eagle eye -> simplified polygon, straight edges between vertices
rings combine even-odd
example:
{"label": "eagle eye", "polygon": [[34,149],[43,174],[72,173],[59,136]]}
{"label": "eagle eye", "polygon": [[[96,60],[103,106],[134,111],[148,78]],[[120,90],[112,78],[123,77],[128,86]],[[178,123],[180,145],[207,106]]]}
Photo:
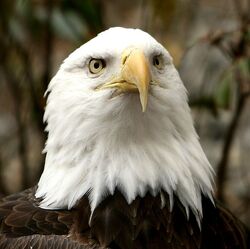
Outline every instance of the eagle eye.
{"label": "eagle eye", "polygon": [[158,56],[154,56],[153,59],[153,64],[156,68],[160,70],[163,69],[164,63],[163,65],[163,60],[161,55],[156,55]]}
{"label": "eagle eye", "polygon": [[102,71],[102,70],[105,66],[105,61],[102,59],[94,59],[94,58],[90,60],[89,65],[89,69],[90,73],[95,74],[97,74]]}

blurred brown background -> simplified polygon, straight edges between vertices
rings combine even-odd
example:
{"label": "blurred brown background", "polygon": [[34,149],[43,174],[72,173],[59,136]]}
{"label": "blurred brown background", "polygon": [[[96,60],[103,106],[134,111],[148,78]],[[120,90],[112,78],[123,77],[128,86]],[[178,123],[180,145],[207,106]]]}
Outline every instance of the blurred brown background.
{"label": "blurred brown background", "polygon": [[36,184],[43,169],[44,157],[42,151],[46,137],[42,118],[45,104],[44,93],[51,78],[55,73],[63,59],[73,50],[101,31],[112,26],[138,27],[150,33],[169,50],[188,90],[195,123],[203,147],[217,174],[216,183],[218,197],[239,217],[250,226],[250,83],[250,0],[113,0],[52,0],[0,0],[0,6],[0,194],[3,195],[18,191]]}

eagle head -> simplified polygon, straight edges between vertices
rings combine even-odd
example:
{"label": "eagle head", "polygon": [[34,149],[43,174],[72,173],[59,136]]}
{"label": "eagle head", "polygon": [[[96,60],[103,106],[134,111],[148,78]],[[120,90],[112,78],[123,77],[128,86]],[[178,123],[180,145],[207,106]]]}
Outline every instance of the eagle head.
{"label": "eagle head", "polygon": [[201,201],[202,194],[212,196],[212,172],[211,167],[201,147],[194,129],[187,98],[186,90],[176,70],[171,57],[166,49],[147,33],[137,29],[129,29],[116,27],[106,30],[76,50],[64,61],[59,70],[50,83],[48,89],[48,98],[44,118],[47,124],[48,137],[44,151],[47,155],[44,170],[39,182],[36,197],[43,198],[40,204],[43,208],[51,209],[70,208],[84,195],[88,195],[92,212],[107,195],[112,195],[117,188],[130,204],[138,196],[142,197],[149,191],[153,196],[163,190],[169,194],[170,204],[176,194],[186,209],[191,209],[198,217],[202,214]]}

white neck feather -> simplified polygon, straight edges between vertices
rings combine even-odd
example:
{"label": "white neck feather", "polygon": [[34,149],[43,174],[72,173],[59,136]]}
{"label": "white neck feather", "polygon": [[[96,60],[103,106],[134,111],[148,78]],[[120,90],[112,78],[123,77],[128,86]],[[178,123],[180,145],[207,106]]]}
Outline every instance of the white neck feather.
{"label": "white neck feather", "polygon": [[182,84],[178,83],[178,95],[176,89],[172,90],[156,87],[151,88],[147,111],[142,113],[138,96],[135,94],[125,95],[110,99],[110,92],[95,93],[95,101],[90,101],[91,95],[87,91],[83,94],[67,91],[67,77],[60,72],[52,81],[49,88],[50,93],[44,119],[48,121],[47,130],[49,134],[45,149],[46,155],[45,168],[38,185],[36,197],[42,197],[41,207],[48,209],[72,208],[83,195],[88,194],[92,212],[100,202],[117,188],[123,193],[129,203],[133,201],[137,196],[144,196],[148,190],[154,195],[161,189],[165,190],[173,203],[173,193],[177,195],[188,212],[189,207],[200,218],[202,214],[201,195],[211,196],[213,190],[211,185],[212,173],[211,167],[201,147],[194,129],[189,108],[187,104],[185,88]]}

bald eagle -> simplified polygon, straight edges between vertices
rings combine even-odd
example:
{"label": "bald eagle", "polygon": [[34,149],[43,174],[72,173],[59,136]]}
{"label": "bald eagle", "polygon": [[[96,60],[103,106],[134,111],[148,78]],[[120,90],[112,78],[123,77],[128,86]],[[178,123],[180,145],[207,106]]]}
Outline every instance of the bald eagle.
{"label": "bald eagle", "polygon": [[48,97],[44,118],[47,124],[46,129],[48,136],[44,151],[46,158],[44,170],[37,186],[19,193],[0,199],[0,248],[31,249],[41,248],[82,249],[98,248],[127,249],[200,248],[204,249],[247,248],[249,244],[247,229],[233,215],[213,199],[213,171],[202,149],[194,128],[187,100],[187,92],[173,64],[171,56],[166,49],[148,34],[138,29],[128,29],[116,27],[103,32],[70,54],[50,83],[47,91]]}

